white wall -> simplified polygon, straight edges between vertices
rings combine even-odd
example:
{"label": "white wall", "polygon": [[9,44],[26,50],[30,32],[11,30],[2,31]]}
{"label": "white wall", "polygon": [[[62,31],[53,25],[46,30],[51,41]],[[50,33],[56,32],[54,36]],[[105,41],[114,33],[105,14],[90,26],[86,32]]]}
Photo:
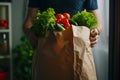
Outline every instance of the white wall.
{"label": "white wall", "polygon": [[108,51],[108,43],[109,33],[108,35],[109,31],[109,0],[98,0],[99,11],[100,19],[103,25],[103,30],[101,34],[100,35],[99,40],[97,44],[93,49],[93,50],[95,61],[96,68],[98,80],[108,80],[108,54],[109,56]]}
{"label": "white wall", "polygon": [[26,4],[24,3],[28,0],[12,0],[12,32],[13,30],[12,34],[13,38],[12,37],[13,43],[13,47],[20,43],[20,39],[23,34],[22,30],[23,22],[24,21],[26,6],[25,8]]}

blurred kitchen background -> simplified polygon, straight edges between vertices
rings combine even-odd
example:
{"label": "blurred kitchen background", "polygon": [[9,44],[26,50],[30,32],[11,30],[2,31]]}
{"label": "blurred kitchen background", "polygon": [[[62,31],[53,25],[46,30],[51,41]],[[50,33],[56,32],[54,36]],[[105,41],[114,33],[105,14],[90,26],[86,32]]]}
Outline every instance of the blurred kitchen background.
{"label": "blurred kitchen background", "polygon": [[[32,53],[32,49],[29,43],[25,37],[24,36],[22,29],[23,23],[25,19],[27,11],[27,6],[28,0],[0,0],[0,23],[2,23],[2,26],[0,26],[0,80],[31,80],[31,63]],[[109,43],[108,45],[109,31],[109,0],[98,0],[99,11],[100,19],[103,25],[103,30],[100,36],[99,40],[97,44],[93,49],[94,56],[97,75],[98,80],[108,80],[108,49]],[[15,53],[20,53],[18,54]],[[1,78],[6,78],[4,79]],[[27,54],[28,53],[30,54]]]}

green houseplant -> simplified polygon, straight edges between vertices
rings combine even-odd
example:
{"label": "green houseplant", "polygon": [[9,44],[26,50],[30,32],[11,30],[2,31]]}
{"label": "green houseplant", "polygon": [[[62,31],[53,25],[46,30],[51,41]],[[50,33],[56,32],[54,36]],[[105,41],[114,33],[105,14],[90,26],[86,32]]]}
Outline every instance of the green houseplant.
{"label": "green houseplant", "polygon": [[13,76],[14,80],[31,80],[31,73],[32,69],[31,71],[32,63],[32,57],[33,51],[31,46],[28,40],[24,35],[22,38],[21,36],[21,44],[20,44],[13,48],[13,70],[14,78]]}

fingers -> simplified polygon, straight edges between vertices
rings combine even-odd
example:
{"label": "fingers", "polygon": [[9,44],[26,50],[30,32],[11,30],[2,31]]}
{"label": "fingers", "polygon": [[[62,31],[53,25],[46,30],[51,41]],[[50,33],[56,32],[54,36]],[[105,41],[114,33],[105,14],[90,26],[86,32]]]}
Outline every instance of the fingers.
{"label": "fingers", "polygon": [[98,37],[98,35],[94,36],[90,36],[89,40],[90,38],[90,41],[94,41],[98,40],[99,35]]}
{"label": "fingers", "polygon": [[95,45],[98,41],[98,35],[94,37],[90,37],[90,46],[92,47],[96,46]]}
{"label": "fingers", "polygon": [[96,43],[90,45],[92,49],[94,47]]}
{"label": "fingers", "polygon": [[95,46],[98,41],[98,36],[99,38],[98,32],[97,34],[96,30],[91,30],[90,35],[90,39],[89,37],[90,41],[90,46],[93,47]]}
{"label": "fingers", "polygon": [[98,35],[98,31],[95,29],[90,31],[90,36],[92,37],[96,37],[94,36]]}
{"label": "fingers", "polygon": [[91,42],[90,46],[93,47],[95,46],[98,40],[94,40],[96,41],[91,41]]}

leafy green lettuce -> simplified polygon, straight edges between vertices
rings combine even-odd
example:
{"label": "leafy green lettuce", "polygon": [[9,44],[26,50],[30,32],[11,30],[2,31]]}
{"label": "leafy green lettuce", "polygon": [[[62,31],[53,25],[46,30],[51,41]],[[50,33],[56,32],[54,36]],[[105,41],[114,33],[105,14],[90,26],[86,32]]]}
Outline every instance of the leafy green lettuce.
{"label": "leafy green lettuce", "polygon": [[81,11],[78,11],[77,13],[73,15],[71,19],[76,22],[77,22],[79,26],[85,26],[89,28],[90,29],[94,29],[96,27],[97,21],[97,20],[93,13],[84,11],[79,12]]}
{"label": "leafy green lettuce", "polygon": [[53,8],[48,8],[46,11],[40,12],[40,9],[37,13],[36,16],[33,21],[33,25],[32,29],[35,33],[36,35],[40,36],[44,36],[44,35],[47,30],[54,30],[55,28],[54,27],[56,23],[55,12]]}

